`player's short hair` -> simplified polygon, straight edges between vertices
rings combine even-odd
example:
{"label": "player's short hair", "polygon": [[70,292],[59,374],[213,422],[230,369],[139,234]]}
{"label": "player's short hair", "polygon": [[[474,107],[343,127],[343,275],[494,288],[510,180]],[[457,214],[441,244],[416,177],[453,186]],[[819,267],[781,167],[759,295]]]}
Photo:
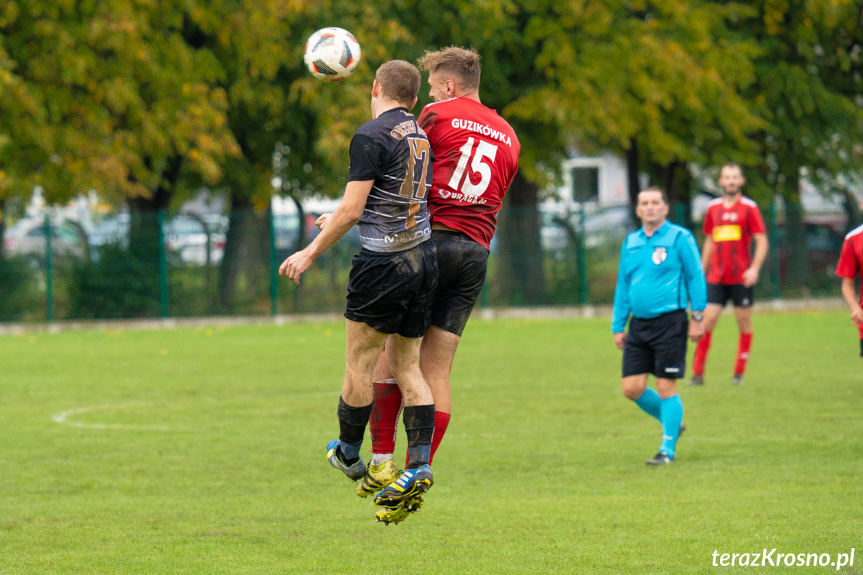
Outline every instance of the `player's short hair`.
{"label": "player's short hair", "polygon": [[720,171],[720,175],[722,171],[722,170],[726,168],[734,169],[736,168],[741,174],[742,176],[743,172],[743,171],[740,165],[734,162],[727,162],[721,166]]}
{"label": "player's short hair", "polygon": [[651,186],[644,189],[639,192],[639,194],[646,192],[659,192],[661,195],[663,201],[665,205],[670,205],[670,202],[668,196],[664,190],[656,186]]}
{"label": "player's short hair", "polygon": [[391,60],[381,65],[377,70],[375,78],[378,82],[383,96],[402,104],[406,107],[411,107],[418,94],[421,82],[421,75],[418,69],[412,64],[403,60]]}
{"label": "player's short hair", "polygon": [[452,46],[433,52],[428,51],[417,61],[420,69],[433,73],[446,76],[444,79],[454,79],[461,89],[474,91],[479,89],[481,75],[480,56],[475,50]]}

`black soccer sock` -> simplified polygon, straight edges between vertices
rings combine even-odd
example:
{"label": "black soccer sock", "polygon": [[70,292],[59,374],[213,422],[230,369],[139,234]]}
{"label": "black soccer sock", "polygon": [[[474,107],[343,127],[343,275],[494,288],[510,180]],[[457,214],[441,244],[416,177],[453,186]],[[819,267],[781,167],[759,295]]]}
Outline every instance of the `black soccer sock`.
{"label": "black soccer sock", "polygon": [[408,461],[407,469],[415,469],[427,464],[429,460],[434,429],[435,410],[433,404],[419,406],[405,407],[403,411],[403,419],[408,441]]}
{"label": "black soccer sock", "polygon": [[372,409],[372,404],[360,407],[350,406],[340,397],[337,413],[340,426],[339,439],[341,443],[340,449],[342,462],[348,465],[352,465],[358,461],[361,446]]}

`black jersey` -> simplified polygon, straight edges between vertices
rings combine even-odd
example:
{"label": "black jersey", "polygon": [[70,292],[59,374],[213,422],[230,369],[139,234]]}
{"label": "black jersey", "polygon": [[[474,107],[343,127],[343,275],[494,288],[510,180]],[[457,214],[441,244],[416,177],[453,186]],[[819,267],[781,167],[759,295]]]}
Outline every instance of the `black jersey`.
{"label": "black jersey", "polygon": [[379,252],[406,250],[426,240],[431,233],[427,203],[427,195],[432,183],[432,152],[426,135],[406,108],[399,107],[383,113],[357,130],[350,143],[350,158],[349,181],[375,180],[358,224],[362,247]]}

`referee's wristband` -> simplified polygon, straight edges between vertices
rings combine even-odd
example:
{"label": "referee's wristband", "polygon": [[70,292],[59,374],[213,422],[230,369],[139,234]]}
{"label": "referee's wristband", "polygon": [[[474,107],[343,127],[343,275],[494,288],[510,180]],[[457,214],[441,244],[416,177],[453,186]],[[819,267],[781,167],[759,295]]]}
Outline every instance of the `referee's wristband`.
{"label": "referee's wristband", "polygon": [[691,315],[691,319],[696,322],[700,322],[703,321],[703,317],[702,313],[698,312],[693,312]]}

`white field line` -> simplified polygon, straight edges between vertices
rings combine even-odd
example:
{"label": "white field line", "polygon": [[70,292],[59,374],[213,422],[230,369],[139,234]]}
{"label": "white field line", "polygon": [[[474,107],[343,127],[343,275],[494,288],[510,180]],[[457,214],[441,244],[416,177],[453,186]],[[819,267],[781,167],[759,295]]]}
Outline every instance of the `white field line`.
{"label": "white field line", "polygon": [[78,415],[100,411],[111,411],[134,408],[152,405],[152,403],[128,403],[124,404],[108,404],[85,407],[67,410],[51,416],[52,420],[57,423],[73,427],[86,429],[115,430],[156,431],[172,431],[171,427],[156,425],[118,424],[94,423],[70,421],[70,418]]}

